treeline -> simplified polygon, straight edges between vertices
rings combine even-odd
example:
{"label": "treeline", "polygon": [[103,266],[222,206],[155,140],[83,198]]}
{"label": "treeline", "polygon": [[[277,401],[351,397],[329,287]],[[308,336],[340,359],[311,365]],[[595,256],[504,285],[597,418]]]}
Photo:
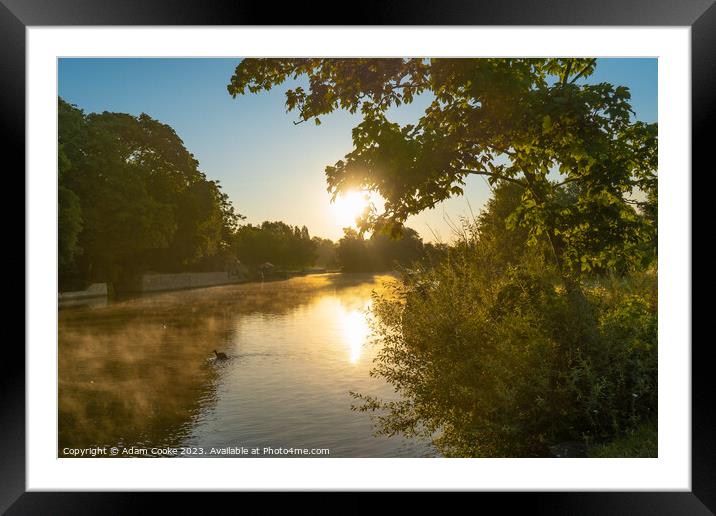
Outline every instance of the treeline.
{"label": "treeline", "polygon": [[365,238],[352,228],[345,228],[343,237],[338,242],[336,252],[337,261],[346,272],[373,272],[391,270],[398,268],[410,267],[416,264],[427,264],[439,262],[447,247],[430,243],[424,243],[417,232],[411,228],[404,228],[401,234],[396,237],[391,237],[375,231],[369,238]]}
{"label": "treeline", "polygon": [[58,266],[60,290],[78,289],[94,281],[122,284],[145,272],[228,271],[250,276],[267,263],[280,270],[293,271],[314,267],[352,271],[377,271],[423,259],[427,249],[415,231],[407,230],[403,239],[394,240],[381,236],[364,239],[351,230],[338,243],[310,235],[307,227],[292,226],[280,221],[267,221],[257,225],[240,223],[244,217],[236,212],[217,181],[210,180],[198,169],[198,162],[172,128],[144,114],[137,116],[121,113],[87,113],[59,98]]}
{"label": "treeline", "polygon": [[246,224],[237,228],[232,246],[233,253],[245,265],[253,270],[268,263],[280,269],[291,271],[301,270],[307,267],[316,267],[347,272],[379,272],[411,267],[418,264],[427,264],[439,261],[448,247],[424,243],[416,231],[410,228],[405,228],[400,235],[391,237],[377,232],[366,238],[353,228],[345,228],[343,237],[336,242],[318,237],[310,237],[307,227],[291,226],[279,221],[275,222],[266,221],[259,225]]}
{"label": "treeline", "polygon": [[232,244],[232,248],[235,254],[242,263],[250,267],[257,267],[268,262],[275,266],[290,270],[300,269],[314,264],[317,257],[316,250],[318,245],[311,238],[307,227],[292,226],[280,221],[272,222],[266,221],[259,225],[248,224],[239,227],[235,234]]}

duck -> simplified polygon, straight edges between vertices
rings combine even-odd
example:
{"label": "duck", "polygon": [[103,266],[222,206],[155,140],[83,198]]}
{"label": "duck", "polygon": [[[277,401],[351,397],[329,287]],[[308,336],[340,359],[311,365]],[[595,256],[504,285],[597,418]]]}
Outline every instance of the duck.
{"label": "duck", "polygon": [[219,360],[227,360],[228,358],[226,354],[222,352],[218,352],[215,350],[213,351],[216,356],[216,359]]}

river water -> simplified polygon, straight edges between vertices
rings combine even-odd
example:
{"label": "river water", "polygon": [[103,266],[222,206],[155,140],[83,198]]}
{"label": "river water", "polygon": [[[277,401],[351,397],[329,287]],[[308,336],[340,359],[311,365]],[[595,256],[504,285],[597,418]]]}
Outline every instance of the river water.
{"label": "river water", "polygon": [[[59,310],[59,456],[68,456],[64,449],[107,446],[131,453],[184,447],[186,452],[207,456],[248,456],[252,449],[259,449],[258,456],[295,456],[286,450],[329,449],[328,457],[419,457],[436,455],[429,443],[398,437],[374,437],[370,414],[351,410],[351,391],[396,400],[393,387],[369,374],[379,344],[372,339],[367,318],[372,292],[385,292],[386,285],[395,280],[391,276],[358,274],[320,274],[273,282],[242,284],[152,295],[94,307],[86,306]],[[215,360],[213,350],[226,354],[227,360]]]}

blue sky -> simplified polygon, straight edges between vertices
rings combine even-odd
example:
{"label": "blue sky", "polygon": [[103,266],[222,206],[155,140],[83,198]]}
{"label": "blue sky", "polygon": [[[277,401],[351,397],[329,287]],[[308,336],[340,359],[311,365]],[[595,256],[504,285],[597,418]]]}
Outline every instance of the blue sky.
{"label": "blue sky", "polygon": [[[359,121],[358,115],[340,112],[323,117],[320,127],[310,123],[295,125],[296,113],[285,113],[284,94],[290,83],[268,92],[231,98],[225,87],[240,59],[118,58],[63,58],[58,63],[59,96],[88,112],[114,111],[137,115],[143,112],[164,123],[171,125],[200,163],[200,169],[211,179],[219,180],[238,212],[246,216],[248,222],[258,223],[264,220],[282,220],[293,225],[307,225],[312,235],[338,239],[343,233],[326,188],[324,169],[352,150],[351,130]],[[588,82],[607,82],[630,87],[636,118],[648,122],[657,122],[657,59],[652,59],[599,58],[597,69]],[[427,240],[450,240],[452,234],[446,219],[457,221],[460,217],[479,212],[490,193],[482,177],[473,176],[468,179],[464,196],[451,199],[408,220],[408,225],[415,229]],[[427,104],[427,98],[418,98],[415,102],[390,113],[391,120],[403,123],[416,121]]]}

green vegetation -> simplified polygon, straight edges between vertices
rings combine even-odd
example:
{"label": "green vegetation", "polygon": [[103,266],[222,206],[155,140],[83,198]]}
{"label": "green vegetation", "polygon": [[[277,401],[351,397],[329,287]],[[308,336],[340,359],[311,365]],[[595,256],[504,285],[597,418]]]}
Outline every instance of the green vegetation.
{"label": "green vegetation", "polygon": [[346,272],[374,272],[405,268],[411,266],[417,262],[425,262],[429,263],[440,259],[442,247],[428,243],[424,243],[416,231],[407,227],[395,239],[378,232],[373,233],[370,238],[366,238],[357,231],[346,227],[343,238],[338,241],[337,256],[338,261]]}
{"label": "green vegetation", "polygon": [[627,432],[656,414],[657,351],[656,275],[653,269],[626,277],[606,275],[585,281],[579,296],[566,290],[558,269],[549,261],[549,246],[517,246],[520,234],[493,224],[495,208],[510,201],[519,202],[518,188],[509,184],[498,186],[485,214],[476,223],[467,226],[468,236],[452,248],[442,263],[405,276],[401,286],[390,295],[374,299],[375,329],[384,342],[375,365],[375,373],[397,386],[404,400],[386,403],[369,396],[355,395],[361,401],[357,409],[377,411],[378,434],[436,435],[435,443],[446,456],[546,456],[550,444],[571,440],[602,441]]}
{"label": "green vegetation", "polygon": [[631,457],[654,458],[658,456],[657,452],[658,446],[658,437],[657,428],[655,423],[649,423],[640,426],[623,437],[619,438],[608,444],[595,445],[589,448],[587,453],[589,457],[598,458],[627,457]]}
{"label": "green vegetation", "polygon": [[244,225],[237,230],[233,243],[236,256],[246,265],[255,267],[267,262],[284,269],[297,270],[305,266],[314,264],[317,258],[316,251],[317,245],[311,238],[306,227],[292,227],[282,222],[271,222],[265,221],[260,226]]}
{"label": "green vegetation", "polygon": [[[547,456],[551,444],[566,440],[582,440],[588,444],[643,435],[636,430],[656,418],[657,402],[657,125],[633,120],[627,87],[584,82],[595,71],[595,59],[244,59],[227,86],[232,96],[269,89],[291,78],[306,77],[308,85],[286,91],[286,109],[298,111],[299,122],[313,120],[340,108],[363,116],[352,132],[354,149],[325,172],[333,196],[352,190],[375,191],[385,199],[385,211],[365,210],[360,229],[400,236],[406,218],[461,192],[467,175],[484,175],[493,189],[494,197],[479,220],[466,223],[463,238],[443,252],[443,259],[415,265],[392,296],[375,298],[375,330],[383,345],[373,372],[393,384],[402,399],[391,403],[358,393],[356,409],[374,412],[378,434],[429,435],[446,456]],[[402,126],[387,119],[387,109],[410,102],[420,93],[431,93],[434,99],[416,124]],[[342,247],[362,249],[357,235],[347,234]],[[654,438],[642,442],[654,454]]]}
{"label": "green vegetation", "polygon": [[315,266],[318,267],[328,269],[337,269],[339,265],[336,252],[338,245],[329,239],[317,237],[313,237],[313,241],[315,246],[316,254]]}
{"label": "green vegetation", "polygon": [[217,182],[208,180],[172,128],[143,114],[137,117],[125,114],[108,112],[87,114],[59,99],[59,251],[60,287],[91,281],[120,282],[139,272],[147,270],[176,271],[197,268],[224,249],[239,219]]}

